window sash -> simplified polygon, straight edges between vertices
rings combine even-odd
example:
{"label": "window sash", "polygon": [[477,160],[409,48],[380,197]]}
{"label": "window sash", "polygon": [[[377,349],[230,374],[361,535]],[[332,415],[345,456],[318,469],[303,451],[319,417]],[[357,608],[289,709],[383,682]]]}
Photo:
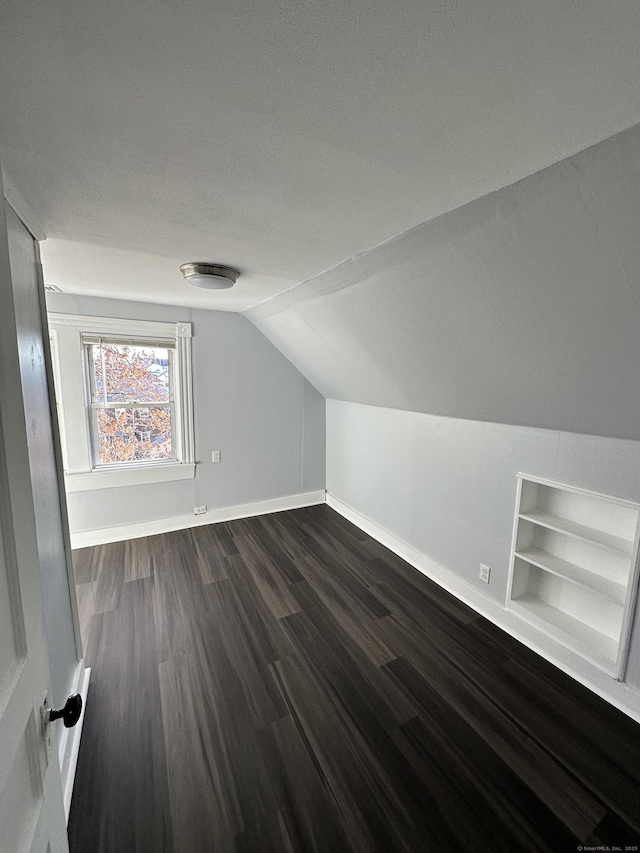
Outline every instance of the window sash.
{"label": "window sash", "polygon": [[[105,336],[84,333],[82,337],[85,354],[85,363],[88,376],[88,387],[90,399],[87,406],[89,418],[89,431],[91,442],[92,466],[93,470],[166,464],[178,461],[179,426],[177,422],[177,408],[175,398],[175,366],[176,340],[139,337]],[[96,368],[93,356],[93,345],[110,345],[121,346],[154,347],[166,349],[168,353],[168,401],[147,401],[135,399],[111,402],[99,398],[96,382]],[[171,456],[157,459],[131,460],[103,463],[100,459],[100,433],[97,414],[101,410],[126,409],[147,409],[149,408],[161,408],[170,410],[171,424]],[[103,376],[103,382],[106,396],[106,377]]]}
{"label": "window sash", "polygon": [[156,405],[156,407],[169,408],[171,413],[171,443],[172,453],[170,457],[136,460],[128,460],[104,463],[100,461],[100,454],[98,412],[104,409],[116,409],[149,408],[148,403],[140,406],[134,406],[127,404],[117,404],[105,406],[91,406],[90,431],[92,444],[93,470],[107,470],[119,468],[127,468],[150,465],[160,465],[178,462],[176,440],[176,409],[174,404],[165,403]]}
{"label": "window sash", "polygon": [[94,402],[90,403],[90,408],[95,410],[118,409],[147,408],[174,408],[175,404],[173,400],[157,402],[156,401],[150,402],[123,401],[117,402]]}
{"label": "window sash", "polygon": [[[175,403],[175,366],[176,344],[175,340],[154,340],[143,338],[122,338],[110,336],[108,338],[99,336],[82,335],[85,352],[85,363],[87,364],[91,403],[107,407],[113,405],[109,402],[100,399],[96,385],[96,373],[93,355],[93,346],[102,345],[149,347],[166,349],[168,353],[168,399],[165,403]],[[130,402],[143,402],[132,398]],[[106,395],[106,381],[104,381],[105,393]]]}
{"label": "window sash", "polygon": [[166,348],[175,350],[176,346],[175,338],[164,338],[155,336],[133,335],[101,334],[84,332],[82,335],[82,343],[86,345],[91,344],[106,344],[140,346]]}

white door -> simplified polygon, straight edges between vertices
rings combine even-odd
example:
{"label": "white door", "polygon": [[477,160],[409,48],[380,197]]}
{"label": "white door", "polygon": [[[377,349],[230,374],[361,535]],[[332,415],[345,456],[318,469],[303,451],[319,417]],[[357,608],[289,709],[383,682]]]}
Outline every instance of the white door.
{"label": "white door", "polygon": [[27,449],[27,438],[22,398],[4,211],[0,203],[0,853],[66,853],[68,849],[59,764],[51,726],[42,725],[41,706],[50,689],[33,498]]}

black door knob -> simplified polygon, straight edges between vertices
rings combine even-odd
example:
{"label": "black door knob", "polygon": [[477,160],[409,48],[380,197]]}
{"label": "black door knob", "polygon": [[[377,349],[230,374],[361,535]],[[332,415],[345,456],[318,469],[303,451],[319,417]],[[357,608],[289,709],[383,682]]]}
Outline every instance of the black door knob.
{"label": "black door knob", "polygon": [[80,717],[82,709],[82,698],[80,694],[72,694],[67,700],[64,708],[57,710],[51,710],[49,716],[50,721],[54,721],[61,718],[65,727],[70,728],[76,725]]}

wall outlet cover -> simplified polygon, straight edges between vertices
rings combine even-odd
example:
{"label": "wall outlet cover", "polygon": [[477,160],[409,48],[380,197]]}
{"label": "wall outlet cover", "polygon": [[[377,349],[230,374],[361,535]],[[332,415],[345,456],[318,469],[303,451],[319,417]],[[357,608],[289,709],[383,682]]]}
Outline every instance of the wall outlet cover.
{"label": "wall outlet cover", "polygon": [[205,514],[208,512],[207,506],[205,505],[201,505],[203,506],[194,507],[194,515],[198,515]]}
{"label": "wall outlet cover", "polygon": [[480,564],[480,569],[479,576],[482,581],[486,583],[490,583],[490,576],[491,568],[483,564]]}
{"label": "wall outlet cover", "polygon": [[221,451],[217,450],[213,451],[212,452],[212,461],[213,463],[217,463],[221,461]]}

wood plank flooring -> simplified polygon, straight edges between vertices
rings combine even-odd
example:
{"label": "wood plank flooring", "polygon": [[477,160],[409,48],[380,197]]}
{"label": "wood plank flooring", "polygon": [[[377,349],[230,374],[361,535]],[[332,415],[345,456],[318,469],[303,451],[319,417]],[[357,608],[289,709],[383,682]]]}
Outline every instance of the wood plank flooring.
{"label": "wood plank flooring", "polygon": [[442,851],[572,851],[592,845],[640,845],[640,727],[453,598],[324,505],[76,551],[74,557],[87,664],[93,669],[69,825],[71,853],[250,853]]}

